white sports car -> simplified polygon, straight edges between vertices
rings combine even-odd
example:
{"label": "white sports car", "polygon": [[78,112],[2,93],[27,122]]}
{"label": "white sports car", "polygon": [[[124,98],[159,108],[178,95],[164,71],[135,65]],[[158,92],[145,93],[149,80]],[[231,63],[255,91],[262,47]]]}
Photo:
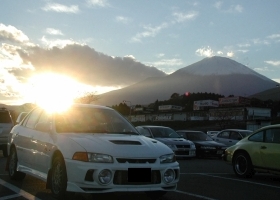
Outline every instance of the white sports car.
{"label": "white sports car", "polygon": [[46,187],[50,189],[54,197],[58,199],[63,199],[67,191],[82,193],[132,192],[141,191],[145,192],[149,195],[157,197],[163,195],[168,191],[175,191],[179,179],[180,169],[173,152],[170,148],[158,141],[138,134],[135,128],[126,119],[113,109],[107,107],[85,104],[74,104],[68,110],[61,112],[50,113],[39,107],[35,108],[26,116],[24,120],[13,128],[9,134],[7,168],[10,178],[16,180],[22,180],[26,174],[36,177],[46,182]]}

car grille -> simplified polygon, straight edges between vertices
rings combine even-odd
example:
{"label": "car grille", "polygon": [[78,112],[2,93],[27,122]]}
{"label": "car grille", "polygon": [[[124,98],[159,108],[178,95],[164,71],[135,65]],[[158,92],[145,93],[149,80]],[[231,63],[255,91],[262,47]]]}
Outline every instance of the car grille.
{"label": "car grille", "polygon": [[158,170],[152,170],[151,173],[151,182],[128,182],[128,171],[124,170],[117,170],[114,175],[113,183],[116,185],[144,185],[157,184],[161,183],[161,178],[160,171]]}
{"label": "car grille", "polygon": [[175,151],[175,155],[189,155],[189,151]]}
{"label": "car grille", "polygon": [[120,163],[127,163],[125,162],[130,163],[144,163],[142,164],[147,163],[155,163],[156,161],[156,159],[134,159],[120,158],[115,159]]}
{"label": "car grille", "polygon": [[190,145],[176,145],[177,148],[190,148]]}

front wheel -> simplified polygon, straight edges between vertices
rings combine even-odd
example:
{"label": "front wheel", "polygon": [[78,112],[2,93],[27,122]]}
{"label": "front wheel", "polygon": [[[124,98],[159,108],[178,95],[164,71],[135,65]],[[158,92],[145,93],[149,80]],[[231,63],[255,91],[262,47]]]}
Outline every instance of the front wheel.
{"label": "front wheel", "polygon": [[67,181],[66,169],[64,161],[65,160],[61,157],[63,156],[58,156],[54,159],[52,167],[51,180],[51,187],[52,195],[57,199],[64,199],[66,193]]}
{"label": "front wheel", "polygon": [[26,175],[25,173],[17,171],[17,167],[18,161],[17,153],[15,148],[12,148],[9,156],[7,161],[8,163],[8,172],[10,179],[15,180],[22,180]]}
{"label": "front wheel", "polygon": [[238,153],[238,154],[234,156],[233,161],[233,169],[235,173],[238,177],[247,178],[251,178],[253,176],[254,172],[251,160],[249,156],[245,153]]}

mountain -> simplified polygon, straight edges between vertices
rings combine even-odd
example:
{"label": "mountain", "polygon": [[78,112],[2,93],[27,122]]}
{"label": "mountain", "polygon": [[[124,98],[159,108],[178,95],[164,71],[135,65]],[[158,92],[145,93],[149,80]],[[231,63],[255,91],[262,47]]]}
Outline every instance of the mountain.
{"label": "mountain", "polygon": [[186,92],[194,93],[203,92],[219,94],[226,96],[230,95],[239,96],[248,96],[273,88],[277,85],[277,82],[270,79],[231,59],[223,57],[214,56],[214,57],[207,58],[188,66],[180,69],[171,74],[164,77],[152,77],[137,83],[121,89],[102,94],[96,103],[109,106],[117,105],[124,100],[128,101],[133,105],[139,104],[143,105],[152,103],[158,100],[168,100],[173,93],[183,94]]}
{"label": "mountain", "polygon": [[279,101],[280,99],[280,88],[278,83],[275,87],[261,92],[251,95],[250,98],[256,98],[261,100],[264,101],[270,100],[275,101]]}

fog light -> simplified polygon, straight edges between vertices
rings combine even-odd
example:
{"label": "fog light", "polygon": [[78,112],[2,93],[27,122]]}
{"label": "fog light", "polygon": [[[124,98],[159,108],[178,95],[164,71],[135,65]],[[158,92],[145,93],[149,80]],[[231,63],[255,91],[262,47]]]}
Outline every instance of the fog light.
{"label": "fog light", "polygon": [[112,177],[112,172],[110,170],[106,169],[104,170],[103,170],[99,173],[98,178],[101,184],[107,184],[111,181]]}
{"label": "fog light", "polygon": [[175,177],[175,173],[174,170],[170,169],[169,169],[165,171],[164,175],[163,179],[164,177],[164,182],[167,183],[172,183],[170,182],[174,181]]}

